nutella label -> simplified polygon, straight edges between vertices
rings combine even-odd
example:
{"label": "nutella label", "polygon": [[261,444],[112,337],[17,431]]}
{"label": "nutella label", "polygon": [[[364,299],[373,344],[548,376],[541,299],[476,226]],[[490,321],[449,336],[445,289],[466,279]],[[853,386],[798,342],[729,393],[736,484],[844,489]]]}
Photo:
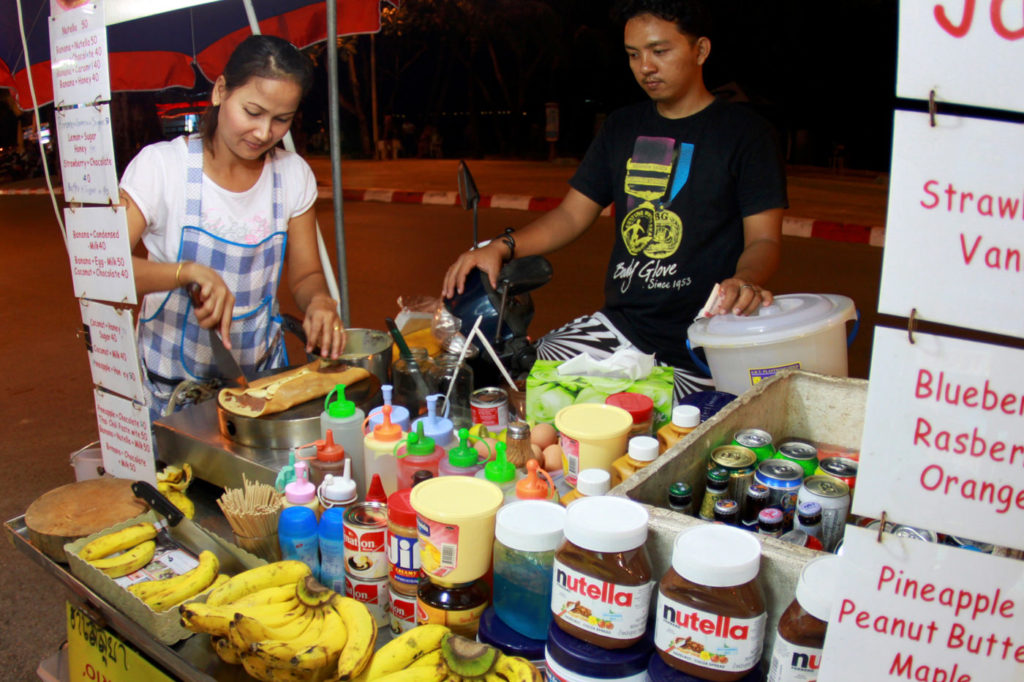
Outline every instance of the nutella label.
{"label": "nutella label", "polygon": [[822,649],[795,645],[787,641],[781,635],[776,637],[767,682],[815,682],[818,678],[818,673],[822,656]]}
{"label": "nutella label", "polygon": [[606,637],[617,639],[632,639],[644,635],[650,602],[651,593],[655,585],[653,581],[637,586],[627,586],[601,580],[573,569],[556,559],[554,563],[554,577],[551,606],[554,616],[577,628]]}
{"label": "nutella label", "polygon": [[761,656],[766,618],[765,612],[754,618],[745,619],[729,617],[689,607],[667,598],[660,591],[657,606],[654,642],[658,649],[691,665],[724,672],[742,672],[755,668]]}

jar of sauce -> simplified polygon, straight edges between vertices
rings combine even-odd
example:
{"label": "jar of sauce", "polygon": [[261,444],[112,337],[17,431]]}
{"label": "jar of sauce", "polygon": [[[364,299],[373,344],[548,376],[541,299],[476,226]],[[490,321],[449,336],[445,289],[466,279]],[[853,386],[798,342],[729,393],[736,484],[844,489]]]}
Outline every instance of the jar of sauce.
{"label": "jar of sauce", "polygon": [[630,438],[641,436],[653,436],[653,418],[654,406],[653,401],[649,396],[639,393],[621,392],[610,395],[606,398],[605,403],[619,407],[630,413],[633,423],[628,434]]}
{"label": "jar of sauce", "polygon": [[432,581],[425,576],[419,583],[416,607],[416,620],[419,625],[434,623],[445,625],[455,633],[471,639],[476,639],[481,617],[489,601],[489,592],[486,582],[480,579],[468,583],[454,584],[445,584]]}
{"label": "jar of sauce", "polygon": [[680,672],[714,682],[730,682],[743,679],[760,662],[767,616],[763,593],[757,581],[761,552],[760,543],[753,535],[737,528],[717,524],[694,527],[683,531],[676,537],[670,569],[661,581],[656,613],[654,642],[663,661]]}
{"label": "jar of sauce", "polygon": [[626,648],[640,641],[645,635],[651,595],[654,587],[651,568],[644,545],[647,538],[648,514],[641,504],[620,497],[597,496],[579,498],[566,508],[564,538],[555,555],[551,607],[556,625],[569,635],[606,649]]}
{"label": "jar of sauce", "polygon": [[839,558],[833,554],[814,559],[807,563],[801,572],[793,601],[780,617],[767,682],[809,682],[817,679],[830,611],[838,589]]}

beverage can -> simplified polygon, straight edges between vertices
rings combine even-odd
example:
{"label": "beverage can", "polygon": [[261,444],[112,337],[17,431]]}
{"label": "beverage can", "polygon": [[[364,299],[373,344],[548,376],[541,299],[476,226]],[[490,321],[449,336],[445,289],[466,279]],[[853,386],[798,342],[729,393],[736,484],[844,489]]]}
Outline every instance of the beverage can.
{"label": "beverage can", "polygon": [[938,541],[935,533],[929,530],[905,525],[897,525],[892,531],[893,534],[900,537],[904,537],[915,540],[934,543]]}
{"label": "beverage can", "polygon": [[824,458],[820,461],[814,473],[828,475],[833,477],[846,483],[850,490],[851,495],[855,488],[858,469],[858,462],[850,458],[838,456]]}
{"label": "beverage can", "polygon": [[508,394],[504,389],[497,387],[485,387],[473,391],[470,397],[470,404],[473,423],[486,425],[490,431],[500,431],[508,426],[509,418],[509,405]]}
{"label": "beverage can", "polygon": [[714,449],[709,457],[708,470],[718,467],[726,469],[730,474],[729,489],[729,495],[733,500],[740,501],[745,499],[747,489],[752,482],[758,458],[756,453],[748,447],[735,445],[724,445]]}
{"label": "beverage can", "polygon": [[777,450],[775,457],[796,463],[804,470],[806,477],[814,474],[818,465],[818,450],[813,444],[800,440],[790,439],[779,444]]}
{"label": "beverage can", "polygon": [[758,428],[747,428],[737,431],[734,435],[732,444],[746,447],[754,451],[757,457],[758,462],[774,457],[775,451],[771,434],[765,430]]}
{"label": "beverage can", "polygon": [[344,522],[345,567],[347,575],[360,580],[374,580],[387,577],[389,570],[386,539],[388,522],[386,504],[363,502],[351,506],[346,510]]}
{"label": "beverage can", "polygon": [[826,475],[815,475],[805,478],[798,494],[798,504],[817,502],[821,508],[820,539],[826,551],[834,551],[843,536],[846,523],[850,508],[850,488],[842,481]]}
{"label": "beverage can", "polygon": [[798,465],[787,460],[767,459],[759,463],[754,476],[756,481],[767,487],[770,491],[768,506],[779,508],[783,513],[785,526],[790,527],[796,506],[798,493],[803,479],[803,469]]}

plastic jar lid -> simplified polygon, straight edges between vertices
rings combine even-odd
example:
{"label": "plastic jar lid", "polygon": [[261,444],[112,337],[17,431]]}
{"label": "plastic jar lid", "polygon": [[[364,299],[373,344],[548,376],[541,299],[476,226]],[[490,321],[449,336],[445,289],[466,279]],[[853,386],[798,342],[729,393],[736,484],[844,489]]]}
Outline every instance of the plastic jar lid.
{"label": "plastic jar lid", "polygon": [[688,404],[680,404],[673,408],[671,419],[672,424],[681,428],[692,428],[698,426],[701,421],[701,414],[700,410],[697,406]]}
{"label": "plastic jar lid", "polygon": [[[668,665],[656,651],[651,657],[647,671],[649,682],[702,682],[703,678],[695,677],[682,672]],[[756,667],[738,681],[740,682],[760,682],[762,678],[760,662]]]}
{"label": "plastic jar lid", "polygon": [[605,401],[605,404],[619,407],[629,412],[633,419],[634,423],[643,423],[649,420],[652,414],[654,405],[652,399],[648,396],[640,393],[628,392],[620,392],[608,396]]}
{"label": "plastic jar lid", "polygon": [[628,450],[628,456],[636,461],[652,462],[658,457],[659,449],[659,442],[655,438],[647,436],[637,436],[629,439]]}
{"label": "plastic jar lid", "polygon": [[837,593],[839,584],[839,568],[838,557],[834,555],[826,555],[815,559],[807,563],[801,572],[795,593],[796,598],[801,607],[811,615],[819,620],[828,622],[833,602]]}
{"label": "plastic jar lid", "polygon": [[545,654],[547,658],[573,672],[586,677],[605,679],[619,679],[632,677],[646,670],[649,662],[652,646],[649,640],[645,638],[627,648],[617,649],[606,649],[576,638],[565,632],[554,621],[549,628]]}
{"label": "plastic jar lid", "polygon": [[671,565],[678,574],[691,582],[710,587],[728,587],[744,584],[756,578],[759,570],[761,553],[761,544],[752,533],[733,527],[715,524],[695,527],[680,532],[675,539]]}
{"label": "plastic jar lid", "polygon": [[603,440],[620,437],[627,433],[633,425],[633,417],[621,408],[611,405],[591,403],[579,403],[564,407],[555,415],[555,427],[559,432],[576,440]]}
{"label": "plastic jar lid", "polygon": [[388,520],[399,526],[415,528],[417,527],[416,513],[412,506],[410,501],[412,488],[407,488],[395,492],[387,498]]}
{"label": "plastic jar lid", "polygon": [[789,294],[775,297],[772,305],[761,307],[756,314],[745,316],[726,314],[701,319],[693,323],[688,330],[688,337],[693,347],[724,348],[736,348],[770,344],[794,339],[814,333],[856,317],[853,300],[845,296],[826,294]]}
{"label": "plastic jar lid", "polygon": [[477,640],[497,648],[507,655],[522,657],[532,661],[543,660],[546,641],[527,638],[503,622],[492,605],[485,609],[480,619]]}
{"label": "plastic jar lid", "polygon": [[599,496],[604,495],[610,490],[610,473],[603,469],[594,468],[581,470],[577,479],[576,488],[580,495],[587,496]]}
{"label": "plastic jar lid", "polygon": [[578,498],[568,505],[565,520],[565,538],[573,544],[587,550],[602,552],[620,552],[634,549],[644,544],[647,538],[648,512],[638,503],[623,497],[594,496]]}
{"label": "plastic jar lid", "polygon": [[522,500],[505,505],[499,509],[496,516],[495,539],[510,549],[528,552],[542,552],[555,550],[562,541],[566,509],[559,504],[542,500]]}

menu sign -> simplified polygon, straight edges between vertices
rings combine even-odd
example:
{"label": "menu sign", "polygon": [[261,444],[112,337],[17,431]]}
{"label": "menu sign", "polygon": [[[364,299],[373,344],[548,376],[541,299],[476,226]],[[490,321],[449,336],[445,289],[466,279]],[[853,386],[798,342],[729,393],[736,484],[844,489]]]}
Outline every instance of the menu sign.
{"label": "menu sign", "polygon": [[106,28],[101,4],[87,4],[51,17],[49,22],[51,66],[55,106],[59,107],[81,104],[91,104],[98,101],[110,101],[111,95]]}
{"label": "menu sign", "polygon": [[1024,679],[1024,563],[965,550],[884,534],[880,543],[875,532],[851,526],[846,529],[838,592],[833,600],[818,682],[843,682],[853,679],[877,682],[910,680],[930,682],[982,682]]}
{"label": "menu sign", "polygon": [[897,96],[914,99],[927,99],[933,89],[937,100],[1000,109],[1024,111],[1024,89],[1010,85],[1024,81],[1024,17],[1020,1],[990,0],[902,0],[899,9],[899,39],[897,81]]}
{"label": "menu sign", "polygon": [[93,382],[98,386],[141,403],[146,402],[139,372],[139,365],[130,311],[119,310],[107,304],[80,299],[80,306],[86,337]]}
{"label": "menu sign", "polygon": [[65,200],[69,202],[100,204],[115,204],[119,202],[118,185],[114,156],[109,105],[100,105],[58,110],[56,119],[61,160],[61,171]]}
{"label": "menu sign", "polygon": [[145,480],[155,485],[155,457],[150,433],[151,423],[148,408],[97,388],[94,393],[103,464],[106,471],[116,477],[134,480]]}
{"label": "menu sign", "polygon": [[1024,298],[1024,170],[1024,125],[939,115],[933,128],[927,114],[897,111],[895,116],[893,151],[885,248],[878,312],[907,317],[914,307],[921,319],[1024,337],[1024,315],[1008,314],[1008,305]]}
{"label": "menu sign", "polygon": [[74,209],[65,209],[64,214],[67,231],[67,245],[69,253],[75,297],[133,304],[137,302],[125,212],[123,207],[90,207]]}

